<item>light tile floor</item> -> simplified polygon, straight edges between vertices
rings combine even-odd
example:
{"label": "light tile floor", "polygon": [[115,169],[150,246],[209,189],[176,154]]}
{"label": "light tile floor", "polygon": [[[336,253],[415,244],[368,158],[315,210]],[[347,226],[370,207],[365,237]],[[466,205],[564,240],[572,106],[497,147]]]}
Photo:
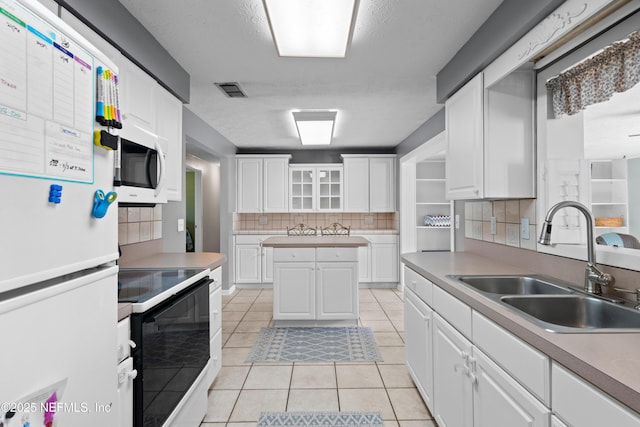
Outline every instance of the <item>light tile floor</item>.
{"label": "light tile floor", "polygon": [[245,363],[246,358],[262,327],[268,327],[272,320],[272,289],[242,289],[230,296],[223,296],[222,337],[223,343],[221,371],[210,388],[207,414],[201,427],[255,427],[260,411],[380,411],[386,427],[437,427],[413,383],[404,363],[404,324],[402,294],[395,289],[360,289],[360,325],[372,328],[383,358],[383,362],[300,363]]}

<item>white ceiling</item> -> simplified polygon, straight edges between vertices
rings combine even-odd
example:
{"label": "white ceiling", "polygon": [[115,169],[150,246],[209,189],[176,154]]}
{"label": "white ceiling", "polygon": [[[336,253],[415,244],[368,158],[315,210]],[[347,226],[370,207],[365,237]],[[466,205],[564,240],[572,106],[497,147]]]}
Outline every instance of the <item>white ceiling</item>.
{"label": "white ceiling", "polygon": [[[338,111],[333,148],[393,147],[402,141],[443,106],[436,104],[436,74],[452,57],[499,5],[502,0],[361,0],[351,46],[346,59],[282,58],[277,56],[261,0],[188,0],[182,3],[171,0],[120,0],[123,5],[146,27],[191,76],[191,103],[186,106],[239,148],[274,148],[301,149],[290,112],[299,109],[332,109]],[[238,81],[249,98],[243,99],[226,98],[213,83]]]}

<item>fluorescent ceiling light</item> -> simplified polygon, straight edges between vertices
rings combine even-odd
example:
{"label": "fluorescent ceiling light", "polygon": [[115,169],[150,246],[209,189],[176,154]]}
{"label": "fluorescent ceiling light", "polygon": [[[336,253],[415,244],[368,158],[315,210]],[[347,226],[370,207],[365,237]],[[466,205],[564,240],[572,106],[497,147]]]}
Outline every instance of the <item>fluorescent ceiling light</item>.
{"label": "fluorescent ceiling light", "polygon": [[264,5],[271,30],[278,52],[280,56],[307,57],[325,57],[344,58],[352,35],[358,0],[263,0]]}
{"label": "fluorescent ceiling light", "polygon": [[312,112],[293,112],[294,119],[302,145],[327,145],[331,143],[336,116],[337,112],[333,111],[314,111]]}

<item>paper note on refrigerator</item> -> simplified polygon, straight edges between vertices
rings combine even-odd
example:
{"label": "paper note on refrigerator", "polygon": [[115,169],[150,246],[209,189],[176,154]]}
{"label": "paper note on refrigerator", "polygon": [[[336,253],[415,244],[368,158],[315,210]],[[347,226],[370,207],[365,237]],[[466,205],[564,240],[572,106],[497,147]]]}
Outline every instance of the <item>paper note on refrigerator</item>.
{"label": "paper note on refrigerator", "polygon": [[94,57],[51,23],[37,15],[17,0],[0,0],[0,174],[17,175],[89,183],[93,182]]}

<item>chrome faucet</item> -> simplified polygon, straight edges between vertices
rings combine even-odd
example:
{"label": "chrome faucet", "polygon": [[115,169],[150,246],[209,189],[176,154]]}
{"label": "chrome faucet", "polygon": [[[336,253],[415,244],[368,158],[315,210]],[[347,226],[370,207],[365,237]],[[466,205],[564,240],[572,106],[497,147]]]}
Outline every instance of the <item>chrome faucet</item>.
{"label": "chrome faucet", "polygon": [[553,206],[547,213],[539,239],[538,243],[545,245],[551,245],[551,241],[552,220],[557,211],[566,207],[574,207],[586,217],[588,261],[585,271],[584,290],[588,294],[602,295],[601,285],[613,285],[614,279],[609,273],[604,273],[597,268],[593,234],[594,224],[593,216],[587,207],[580,203],[575,201],[562,201]]}

